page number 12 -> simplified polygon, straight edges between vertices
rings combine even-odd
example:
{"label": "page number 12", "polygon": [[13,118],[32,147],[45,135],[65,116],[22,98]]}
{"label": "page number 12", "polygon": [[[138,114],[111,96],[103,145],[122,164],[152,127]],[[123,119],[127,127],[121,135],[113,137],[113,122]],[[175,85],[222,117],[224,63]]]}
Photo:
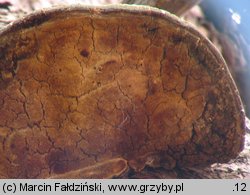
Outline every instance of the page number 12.
{"label": "page number 12", "polygon": [[246,185],[247,187],[246,183],[236,183],[235,186],[236,189],[232,190],[235,191],[246,191]]}

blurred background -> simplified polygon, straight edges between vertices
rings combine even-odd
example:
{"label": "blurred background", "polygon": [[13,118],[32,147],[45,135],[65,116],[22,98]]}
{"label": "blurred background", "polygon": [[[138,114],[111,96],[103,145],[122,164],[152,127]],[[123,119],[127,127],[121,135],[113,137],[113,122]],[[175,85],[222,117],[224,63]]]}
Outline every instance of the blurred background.
{"label": "blurred background", "polygon": [[123,3],[136,4],[145,4],[158,7],[175,13],[184,19],[194,24],[199,31],[207,37],[215,44],[222,54],[227,63],[231,73],[237,85],[248,117],[250,117],[250,0],[0,0],[0,28],[1,28],[14,20],[37,9],[46,8],[57,5],[80,4],[100,5],[107,4]]}

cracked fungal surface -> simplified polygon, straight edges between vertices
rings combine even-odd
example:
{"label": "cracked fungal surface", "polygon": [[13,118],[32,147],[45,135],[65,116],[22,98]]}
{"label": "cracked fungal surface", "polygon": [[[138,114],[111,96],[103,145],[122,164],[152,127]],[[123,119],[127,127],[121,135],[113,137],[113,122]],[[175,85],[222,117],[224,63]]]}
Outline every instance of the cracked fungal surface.
{"label": "cracked fungal surface", "polygon": [[171,168],[189,166],[206,165],[216,162],[225,162],[234,157],[241,151],[244,139],[244,114],[238,93],[223,60],[211,44],[191,27],[166,13],[153,9],[138,7],[101,7],[97,8],[71,7],[48,10],[36,13],[12,25],[0,33],[0,178],[34,178],[63,177],[80,178],[110,178],[119,176],[128,170],[141,171],[145,166]]}

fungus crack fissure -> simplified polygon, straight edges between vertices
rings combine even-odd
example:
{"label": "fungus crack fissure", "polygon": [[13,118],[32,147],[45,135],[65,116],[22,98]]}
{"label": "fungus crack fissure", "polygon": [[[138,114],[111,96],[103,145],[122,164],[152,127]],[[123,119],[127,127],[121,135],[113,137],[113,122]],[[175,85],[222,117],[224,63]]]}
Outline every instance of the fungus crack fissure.
{"label": "fungus crack fissure", "polygon": [[[4,88],[0,88],[0,139],[1,143],[0,176],[15,178],[39,178],[67,172],[85,167],[114,158],[122,157],[131,162],[133,168],[138,169],[146,165],[155,167],[160,166],[171,168],[175,166],[192,166],[198,164],[206,164],[227,158],[222,151],[228,148],[234,150],[230,143],[236,135],[234,108],[230,107],[232,99],[220,91],[224,82],[217,82],[212,78],[213,70],[206,64],[211,63],[207,57],[196,55],[192,53],[203,49],[201,38],[195,40],[192,34],[186,30],[182,33],[178,30],[171,24],[145,16],[141,17],[134,16],[126,20],[114,17],[97,17],[91,16],[75,16],[66,20],[59,19],[28,29],[23,32],[27,38],[25,51],[33,47],[35,51],[26,55],[17,62],[18,70],[14,78]],[[8,55],[15,54],[21,48],[11,47],[8,51]],[[0,47],[7,44],[0,38]],[[13,45],[19,45],[14,43],[19,40],[12,39]],[[214,149],[219,145],[219,150]]]}

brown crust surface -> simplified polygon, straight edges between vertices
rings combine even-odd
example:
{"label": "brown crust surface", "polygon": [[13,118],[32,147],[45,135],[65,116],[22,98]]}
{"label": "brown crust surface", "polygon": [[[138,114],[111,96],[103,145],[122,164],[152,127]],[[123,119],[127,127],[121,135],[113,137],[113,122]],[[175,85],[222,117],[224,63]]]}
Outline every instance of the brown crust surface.
{"label": "brown crust surface", "polygon": [[244,141],[245,119],[240,97],[223,59],[211,43],[190,26],[177,18],[161,10],[138,6],[118,6],[88,7],[72,7],[56,8],[34,13],[16,22],[0,32],[0,142],[0,178],[45,178],[101,163],[119,157],[126,159],[131,169],[139,172],[146,166],[167,168],[207,165],[216,162],[225,162],[235,157],[242,149]]}

